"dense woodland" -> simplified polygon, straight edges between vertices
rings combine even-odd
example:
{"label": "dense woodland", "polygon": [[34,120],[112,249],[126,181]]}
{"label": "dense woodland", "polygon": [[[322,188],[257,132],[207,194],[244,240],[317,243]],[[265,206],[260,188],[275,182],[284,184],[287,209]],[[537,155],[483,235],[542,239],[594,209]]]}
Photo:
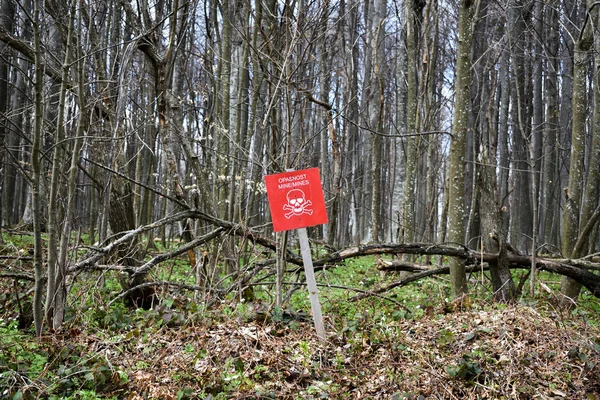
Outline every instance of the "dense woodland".
{"label": "dense woodland", "polygon": [[[0,0],[0,398],[103,399],[356,398],[430,399],[531,398],[599,398],[600,392],[600,156],[600,1],[586,0]],[[296,231],[274,232],[264,177],[279,172],[319,167],[329,223],[307,228],[324,314],[325,334],[315,337],[306,296],[302,257]]]}
{"label": "dense woodland", "polygon": [[[414,268],[415,255],[426,254],[429,264],[449,255],[452,294],[457,299],[468,290],[466,272],[475,253],[485,253],[496,300],[511,301],[517,290],[509,268],[548,269],[563,275],[562,290],[569,305],[574,303],[582,284],[598,297],[600,284],[592,271],[599,241],[600,177],[599,2],[575,0],[435,1],[412,0],[334,1],[83,1],[0,1],[0,60],[1,222],[5,232],[33,235],[31,272],[18,275],[5,263],[3,276],[35,281],[34,317],[38,334],[46,326],[62,326],[71,277],[84,271],[121,271],[124,291],[148,282],[147,274],[160,263],[186,254],[196,271],[195,291],[208,296],[236,291],[245,297],[258,271],[275,271],[280,285],[289,265],[302,263],[286,246],[294,244],[290,233],[273,234],[262,176],[290,169],[320,167],[330,223],[309,229],[313,243],[327,253],[319,263],[327,266],[352,255],[378,252],[404,254],[397,268]],[[147,258],[157,244],[169,250]],[[342,249],[369,244],[352,253]]]}

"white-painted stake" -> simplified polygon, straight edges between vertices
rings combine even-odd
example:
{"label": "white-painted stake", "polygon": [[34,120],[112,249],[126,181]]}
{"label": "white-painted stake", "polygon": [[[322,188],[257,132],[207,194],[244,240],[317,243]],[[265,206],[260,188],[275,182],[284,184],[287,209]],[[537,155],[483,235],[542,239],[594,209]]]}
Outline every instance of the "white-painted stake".
{"label": "white-painted stake", "polygon": [[319,301],[317,285],[313,267],[311,252],[306,227],[297,229],[305,273],[313,317],[316,333],[320,340],[325,341],[326,339],[321,310],[321,306]]}
{"label": "white-painted stake", "polygon": [[264,176],[274,230],[276,232],[296,229],[298,233],[312,313],[316,331],[318,337],[322,342],[326,339],[318,293],[306,227],[324,224],[328,222],[325,203],[318,168],[312,168],[298,171],[288,170],[284,173],[268,175]]}

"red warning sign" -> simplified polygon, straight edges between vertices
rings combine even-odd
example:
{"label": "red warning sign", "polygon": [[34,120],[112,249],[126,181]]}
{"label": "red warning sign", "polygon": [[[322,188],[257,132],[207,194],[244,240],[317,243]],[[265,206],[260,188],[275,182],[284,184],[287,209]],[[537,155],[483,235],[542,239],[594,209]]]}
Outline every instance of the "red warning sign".
{"label": "red warning sign", "polygon": [[268,200],[275,232],[295,229],[328,223],[328,219],[318,167],[309,169],[269,175],[264,176],[266,185]]}

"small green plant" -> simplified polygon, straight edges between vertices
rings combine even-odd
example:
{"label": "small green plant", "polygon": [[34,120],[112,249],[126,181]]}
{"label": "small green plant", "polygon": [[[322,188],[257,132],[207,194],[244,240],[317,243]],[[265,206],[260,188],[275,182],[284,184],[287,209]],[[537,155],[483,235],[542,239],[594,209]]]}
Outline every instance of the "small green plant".
{"label": "small green plant", "polygon": [[[29,340],[28,336],[17,329],[17,322],[13,321],[5,325],[0,325],[0,347],[2,350],[0,353],[0,365],[4,366],[10,371],[15,371],[16,373],[23,374],[31,378],[36,377],[43,371],[45,366],[48,361],[48,355],[38,345],[35,341]],[[0,384],[1,382],[2,377],[0,377]]]}
{"label": "small green plant", "polygon": [[183,389],[178,391],[177,394],[177,400],[188,400],[194,398],[194,390],[191,388],[187,387]]}
{"label": "small green plant", "polygon": [[115,400],[118,398],[115,396],[111,397],[107,397],[97,393],[95,390],[77,390],[71,395],[67,397],[61,397],[53,395],[48,398],[51,400],[60,400],[58,399],[65,400],[97,400],[104,399]]}
{"label": "small green plant", "polygon": [[92,314],[92,321],[102,329],[108,329],[116,331],[126,329],[130,329],[134,323],[130,310],[121,302],[118,301],[113,303],[110,307],[101,306],[90,310]]}
{"label": "small green plant", "polygon": [[482,372],[481,365],[477,361],[473,359],[472,355],[466,352],[459,360],[456,364],[452,365],[446,367],[446,371],[450,377],[463,380],[470,381],[479,376]]}
{"label": "small green plant", "polygon": [[455,341],[455,336],[453,332],[450,330],[446,329],[442,329],[438,334],[437,339],[437,341],[440,345],[445,346],[450,344]]}
{"label": "small green plant", "polygon": [[223,369],[221,373],[221,378],[224,385],[224,391],[231,392],[235,391],[238,388],[244,383],[249,380],[244,376],[244,372],[245,366],[243,360],[239,357],[229,357],[225,362]]}

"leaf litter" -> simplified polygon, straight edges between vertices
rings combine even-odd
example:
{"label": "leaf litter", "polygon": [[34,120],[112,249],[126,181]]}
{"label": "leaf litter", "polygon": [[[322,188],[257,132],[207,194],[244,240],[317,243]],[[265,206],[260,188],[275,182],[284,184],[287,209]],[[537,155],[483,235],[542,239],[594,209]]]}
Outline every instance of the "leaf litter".
{"label": "leaf litter", "polygon": [[178,399],[189,398],[212,399],[339,399],[583,399],[600,400],[600,330],[586,322],[572,319],[564,320],[557,314],[542,315],[535,309],[521,304],[497,309],[442,312],[415,320],[375,322],[366,320],[350,329],[335,330],[329,325],[327,342],[323,343],[316,337],[311,321],[291,323],[224,318],[219,322],[164,327],[149,333],[129,332],[117,337],[106,338],[82,334],[64,341],[82,340],[90,352],[100,353],[109,360],[115,371],[124,371],[127,379],[104,393],[124,399]]}

